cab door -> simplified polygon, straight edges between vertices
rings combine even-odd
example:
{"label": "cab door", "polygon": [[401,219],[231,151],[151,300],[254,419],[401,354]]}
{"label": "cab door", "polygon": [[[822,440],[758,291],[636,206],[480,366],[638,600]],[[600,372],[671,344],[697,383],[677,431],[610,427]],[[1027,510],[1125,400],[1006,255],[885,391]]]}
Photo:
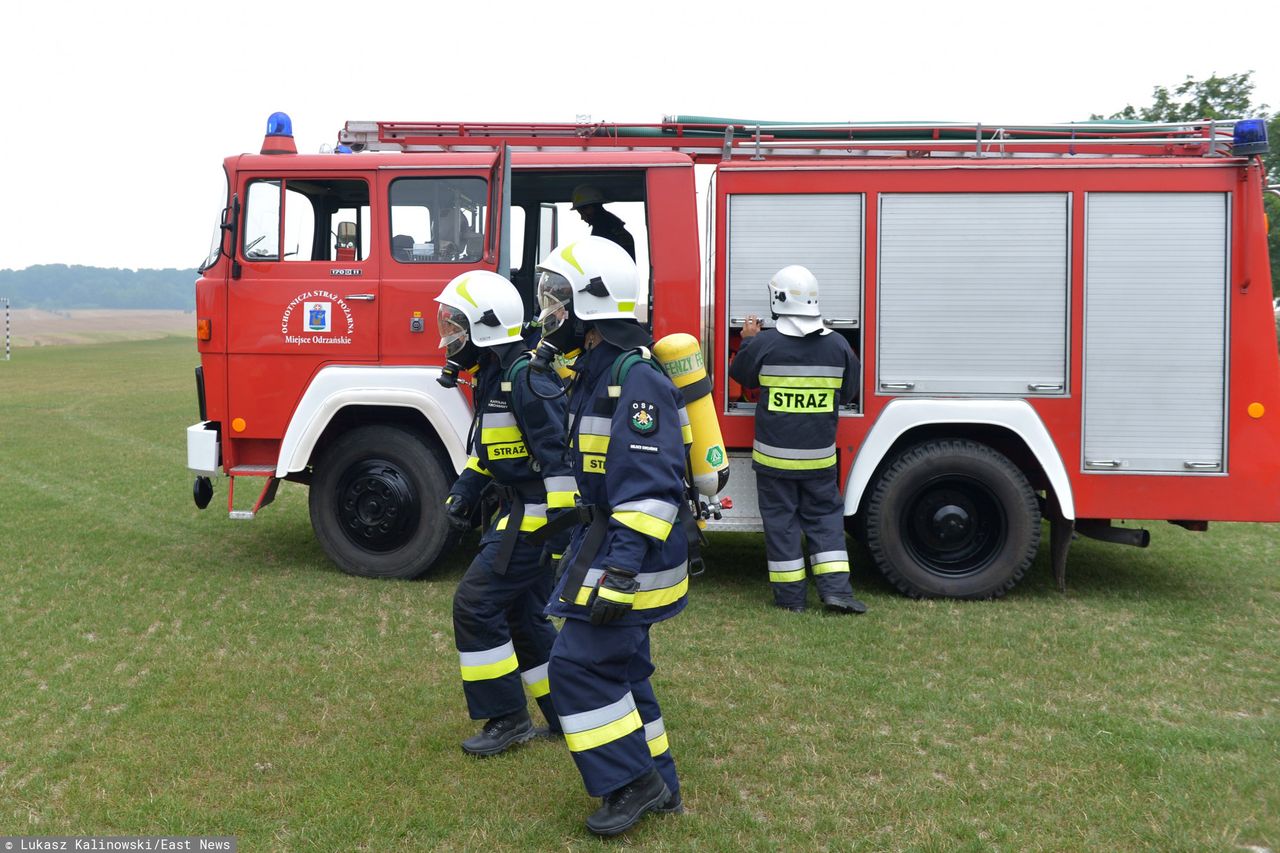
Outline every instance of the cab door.
{"label": "cab door", "polygon": [[[228,436],[234,439],[281,439],[295,405],[313,375],[326,364],[376,362],[379,356],[379,258],[370,252],[376,207],[373,202],[374,182],[367,176],[348,173],[241,173],[236,190],[242,202],[234,264],[228,290]],[[238,460],[251,463],[274,462],[273,458]]]}
{"label": "cab door", "polygon": [[383,330],[381,362],[391,364],[444,364],[444,354],[438,347],[435,298],[449,281],[467,270],[499,270],[502,258],[502,234],[509,216],[503,214],[503,158],[499,153],[458,155],[446,154],[418,156],[401,166],[382,168],[378,174],[378,194],[384,209],[378,232]]}

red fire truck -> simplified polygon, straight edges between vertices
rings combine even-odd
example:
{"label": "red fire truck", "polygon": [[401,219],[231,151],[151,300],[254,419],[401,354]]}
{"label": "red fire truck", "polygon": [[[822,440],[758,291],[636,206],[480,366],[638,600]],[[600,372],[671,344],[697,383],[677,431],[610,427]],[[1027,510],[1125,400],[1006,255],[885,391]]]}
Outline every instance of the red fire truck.
{"label": "red fire truck", "polygon": [[[864,536],[878,567],[904,594],[976,598],[1004,594],[1024,575],[1037,552],[1045,519],[1054,571],[1062,584],[1072,532],[1136,546],[1148,543],[1146,530],[1112,525],[1115,519],[1159,519],[1202,531],[1209,521],[1280,521],[1280,381],[1263,211],[1265,126],[1256,121],[1164,125],[1099,123],[1028,127],[965,125],[805,125],[678,117],[653,125],[499,124],[349,122],[332,153],[296,154],[287,115],[274,115],[261,153],[228,157],[222,225],[197,284],[200,421],[187,431],[198,506],[212,498],[211,479],[225,473],[230,517],[253,518],[283,479],[308,484],[311,522],[326,552],[345,572],[407,578],[429,571],[451,539],[438,507],[464,461],[472,412],[463,390],[440,388],[433,299],[448,280],[467,269],[498,270],[532,303],[536,264],[558,241],[575,187],[593,186],[633,233],[654,337],[683,331],[700,336],[733,472],[727,491],[738,502],[719,527],[757,527],[750,456],[754,399],[726,377],[744,318],[766,308],[766,281],[781,266],[803,263],[820,280],[825,322],[852,344],[863,364],[860,400],[840,413],[839,472],[850,529]],[[238,505],[234,486],[245,479],[257,485]],[[700,227],[698,185],[706,187]]]}

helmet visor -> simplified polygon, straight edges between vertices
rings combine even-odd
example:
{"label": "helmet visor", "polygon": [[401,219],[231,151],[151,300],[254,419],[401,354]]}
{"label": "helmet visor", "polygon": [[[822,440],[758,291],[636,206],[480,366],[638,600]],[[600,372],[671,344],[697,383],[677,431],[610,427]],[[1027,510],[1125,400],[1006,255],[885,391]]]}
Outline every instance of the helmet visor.
{"label": "helmet visor", "polygon": [[452,306],[441,304],[438,310],[437,320],[440,337],[439,346],[445,350],[447,356],[452,357],[458,354],[465,346],[469,338],[469,329],[464,312]]}
{"label": "helmet visor", "polygon": [[558,273],[548,270],[543,270],[539,278],[537,288],[537,295],[539,310],[538,319],[544,335],[550,335],[566,324],[569,318],[569,307],[572,300],[572,286],[566,278]]}

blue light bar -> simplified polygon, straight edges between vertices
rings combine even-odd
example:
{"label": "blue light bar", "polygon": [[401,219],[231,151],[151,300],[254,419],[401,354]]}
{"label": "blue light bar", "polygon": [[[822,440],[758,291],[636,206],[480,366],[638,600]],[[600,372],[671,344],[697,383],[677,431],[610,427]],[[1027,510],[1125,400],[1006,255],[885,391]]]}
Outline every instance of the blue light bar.
{"label": "blue light bar", "polygon": [[1269,147],[1266,122],[1262,119],[1249,119],[1235,122],[1233,133],[1232,156],[1249,156],[1257,154],[1265,154],[1269,151]]}
{"label": "blue light bar", "polygon": [[338,144],[335,149],[335,153],[340,154],[349,154],[353,153],[352,149],[348,145],[344,144]]}
{"label": "blue light bar", "polygon": [[268,118],[266,136],[277,136],[292,137],[292,125],[290,117],[285,112],[275,112]]}

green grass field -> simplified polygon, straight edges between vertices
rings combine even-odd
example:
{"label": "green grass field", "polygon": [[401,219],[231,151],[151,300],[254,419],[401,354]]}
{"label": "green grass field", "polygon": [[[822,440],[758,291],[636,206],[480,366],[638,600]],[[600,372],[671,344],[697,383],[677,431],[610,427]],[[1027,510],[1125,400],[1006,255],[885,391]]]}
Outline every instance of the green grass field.
{"label": "green grass field", "polygon": [[[20,350],[0,376],[0,834],[221,834],[238,836],[241,850],[594,849],[581,823],[591,807],[564,746],[542,741],[495,760],[471,760],[457,746],[473,729],[462,702],[449,605],[473,539],[439,572],[423,582],[373,582],[338,574],[311,537],[304,488],[289,483],[254,522],[227,521],[223,480],[209,511],[192,507],[183,429],[196,419],[190,339]],[[1280,526],[1218,525],[1199,535],[1160,523],[1147,551],[1082,540],[1073,545],[1067,594],[1055,591],[1044,553],[1026,581],[1002,602],[913,602],[891,593],[856,547],[854,583],[872,610],[858,619],[770,609],[759,536],[717,537],[684,615],[654,629],[655,679],[686,793],[687,815],[646,820],[629,840],[650,849],[749,850],[1228,850],[1280,847]]]}

